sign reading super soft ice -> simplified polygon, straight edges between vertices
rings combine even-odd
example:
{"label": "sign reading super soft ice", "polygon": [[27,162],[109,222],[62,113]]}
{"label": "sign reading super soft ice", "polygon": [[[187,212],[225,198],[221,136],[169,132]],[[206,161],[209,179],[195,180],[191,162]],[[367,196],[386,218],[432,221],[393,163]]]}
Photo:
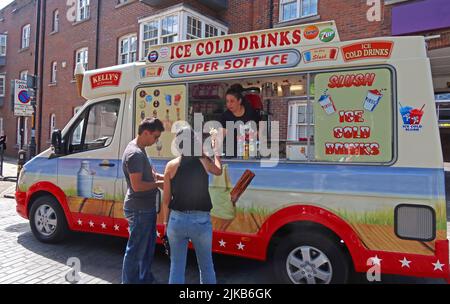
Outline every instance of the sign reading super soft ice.
{"label": "sign reading super soft ice", "polygon": [[393,109],[391,79],[391,72],[387,69],[371,69],[355,71],[318,74],[315,78],[316,95],[314,104],[315,128],[315,152],[317,161],[366,162],[374,162],[383,163],[392,161],[393,115]]}
{"label": "sign reading super soft ice", "polygon": [[213,58],[202,60],[176,63],[171,65],[169,72],[170,76],[174,78],[204,75],[244,72],[264,69],[265,70],[280,68],[288,68],[297,66],[300,62],[301,58],[301,54],[295,50],[290,50],[284,51],[258,53],[247,55],[233,56],[221,58]]}
{"label": "sign reading super soft ice", "polygon": [[33,114],[33,107],[31,103],[31,99],[28,93],[28,90],[27,81],[23,80],[14,80],[14,115],[17,116],[32,116]]}

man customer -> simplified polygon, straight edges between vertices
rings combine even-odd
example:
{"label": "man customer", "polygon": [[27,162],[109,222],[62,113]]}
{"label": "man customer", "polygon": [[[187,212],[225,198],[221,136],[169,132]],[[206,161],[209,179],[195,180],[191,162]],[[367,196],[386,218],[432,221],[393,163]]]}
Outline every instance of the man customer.
{"label": "man customer", "polygon": [[147,118],[140,123],[137,137],[129,143],[123,154],[122,165],[128,188],[124,203],[124,214],[129,224],[129,237],[123,262],[122,281],[123,284],[148,284],[155,283],[155,279],[151,271],[151,266],[154,255],[156,239],[156,206],[160,198],[160,193],[158,188],[162,188],[164,177],[156,172],[153,168],[146,153],[145,148],[157,143],[164,129],[162,122],[157,119],[151,119]]}

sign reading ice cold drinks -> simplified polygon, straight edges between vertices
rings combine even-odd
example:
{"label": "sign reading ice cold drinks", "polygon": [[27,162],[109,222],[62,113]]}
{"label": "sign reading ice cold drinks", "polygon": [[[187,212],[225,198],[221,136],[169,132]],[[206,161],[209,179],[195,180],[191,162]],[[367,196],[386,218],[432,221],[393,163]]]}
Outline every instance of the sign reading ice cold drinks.
{"label": "sign reading ice cold drinks", "polygon": [[316,95],[314,105],[314,112],[316,124],[315,136],[316,154],[316,159],[320,161],[373,162],[389,162],[392,158],[392,97],[390,71],[386,69],[367,70],[344,72],[336,72],[317,75],[315,79]]}

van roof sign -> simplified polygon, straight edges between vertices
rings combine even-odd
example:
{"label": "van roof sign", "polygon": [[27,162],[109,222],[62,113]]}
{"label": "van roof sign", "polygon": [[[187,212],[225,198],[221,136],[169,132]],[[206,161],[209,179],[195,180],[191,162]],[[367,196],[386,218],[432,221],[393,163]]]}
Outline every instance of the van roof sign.
{"label": "van roof sign", "polygon": [[336,25],[334,21],[328,21],[315,24],[300,25],[254,32],[243,33],[217,37],[187,41],[160,46],[156,46],[150,49],[147,58],[147,64],[161,63],[171,61],[185,60],[234,55],[289,48],[297,48],[300,46],[317,45],[340,41],[340,39]]}

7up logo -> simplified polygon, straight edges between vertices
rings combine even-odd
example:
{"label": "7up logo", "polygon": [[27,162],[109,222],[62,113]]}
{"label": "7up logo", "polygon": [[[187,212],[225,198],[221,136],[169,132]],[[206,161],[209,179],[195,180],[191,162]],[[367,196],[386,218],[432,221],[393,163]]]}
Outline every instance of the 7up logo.
{"label": "7up logo", "polygon": [[333,29],[329,28],[322,30],[319,35],[320,40],[323,42],[330,42],[335,38],[336,34],[336,33]]}

